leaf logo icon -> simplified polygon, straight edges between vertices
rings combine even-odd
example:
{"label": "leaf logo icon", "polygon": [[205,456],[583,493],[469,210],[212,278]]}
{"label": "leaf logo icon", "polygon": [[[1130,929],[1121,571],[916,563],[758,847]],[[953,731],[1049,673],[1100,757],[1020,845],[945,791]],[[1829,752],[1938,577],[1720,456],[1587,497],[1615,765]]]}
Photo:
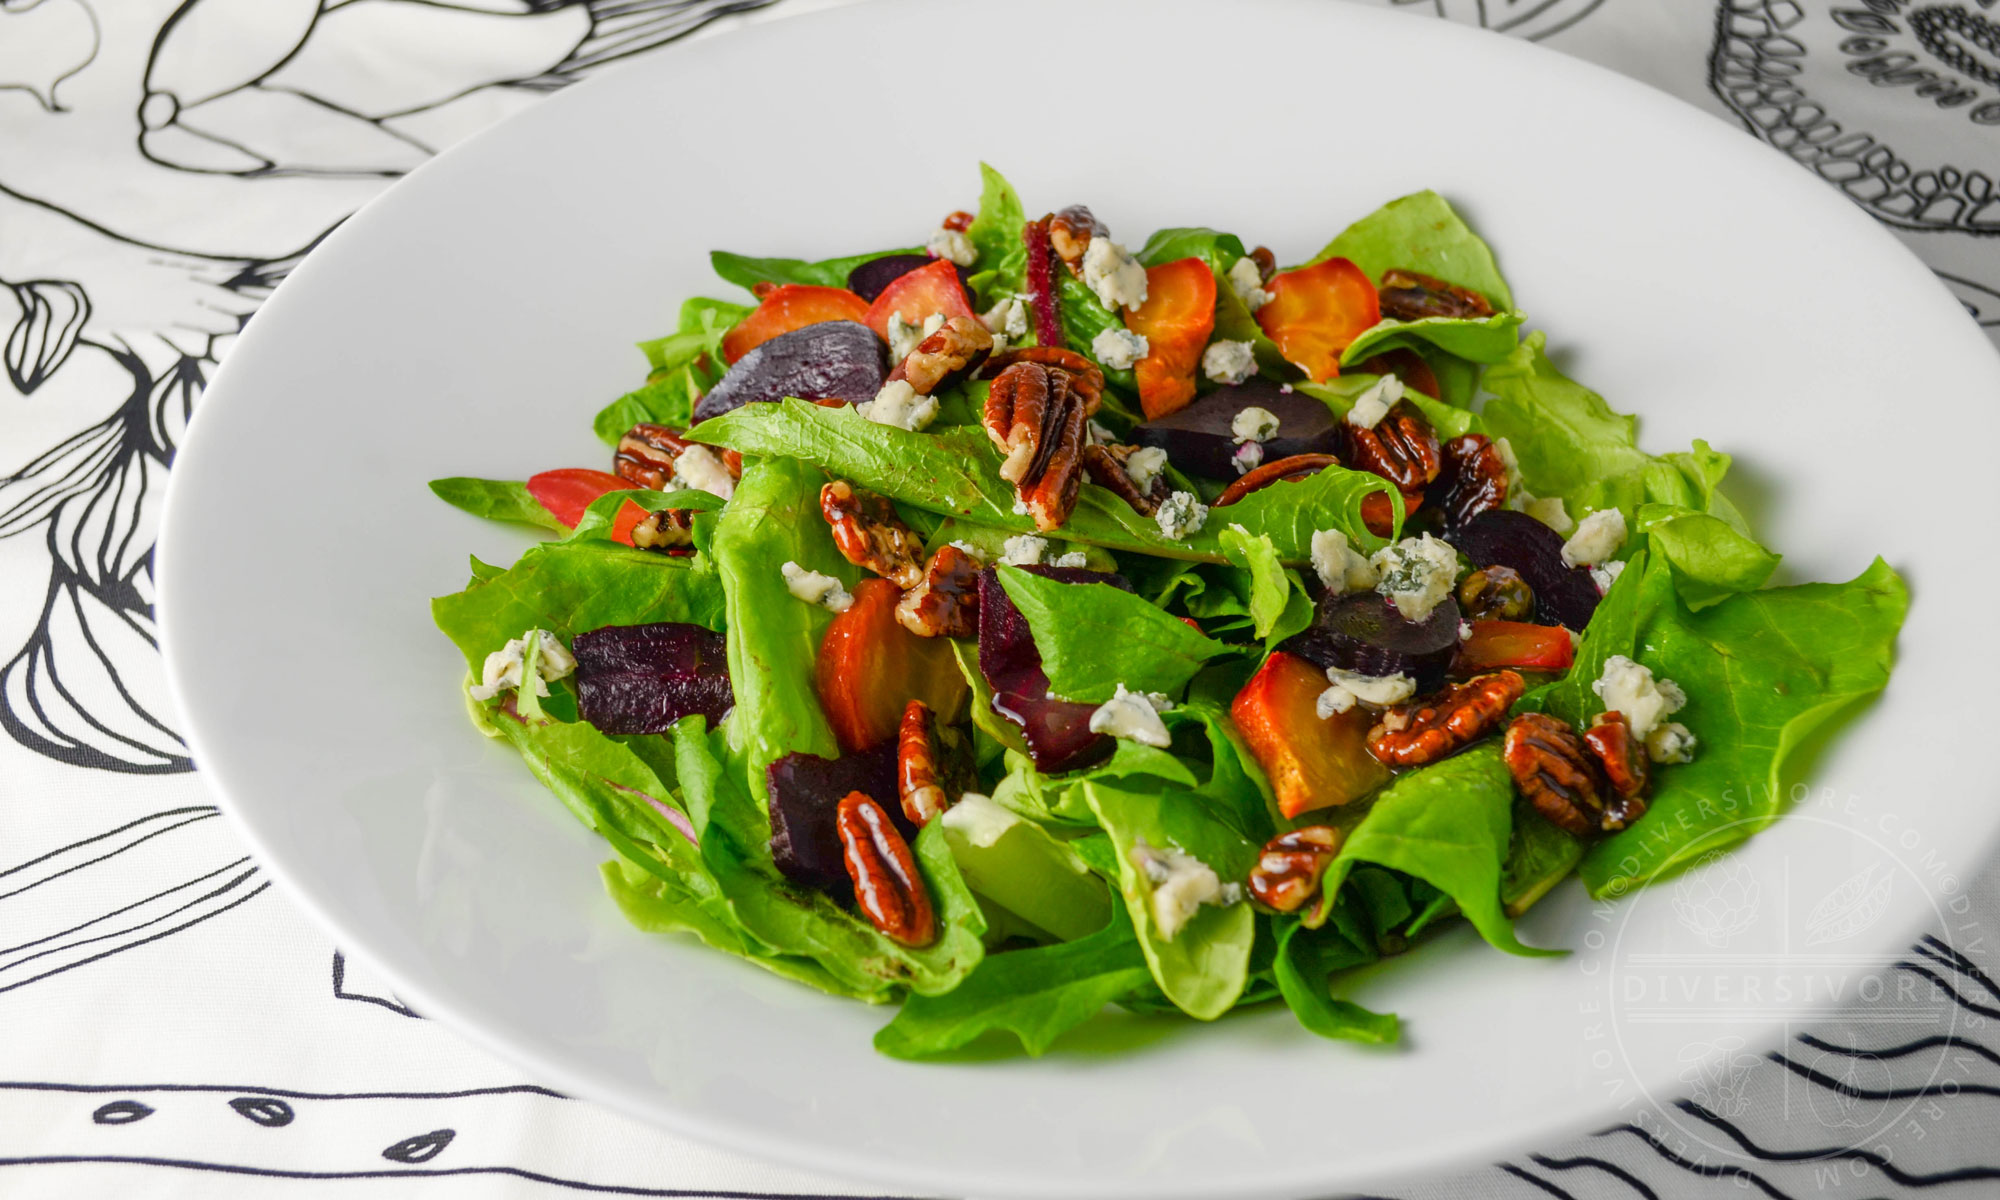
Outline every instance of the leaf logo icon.
{"label": "leaf logo icon", "polygon": [[1871,864],[1839,885],[1816,905],[1806,919],[1806,946],[1823,945],[1848,939],[1870,928],[1884,912],[1891,892],[1894,875],[1886,872],[1876,879],[1880,864]]}

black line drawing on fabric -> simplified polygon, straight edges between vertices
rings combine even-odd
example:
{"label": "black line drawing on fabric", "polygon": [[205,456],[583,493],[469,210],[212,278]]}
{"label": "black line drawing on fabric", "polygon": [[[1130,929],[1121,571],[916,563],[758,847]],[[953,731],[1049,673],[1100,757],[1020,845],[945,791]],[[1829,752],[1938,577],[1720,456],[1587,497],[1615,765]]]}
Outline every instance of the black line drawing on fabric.
{"label": "black line drawing on fabric", "polygon": [[358,964],[351,964],[344,953],[336,949],[332,957],[332,988],[335,999],[357,1001],[375,1005],[404,1017],[421,1019],[421,1015],[385,987],[379,993],[371,990],[372,982],[351,980],[350,974],[362,974]]}
{"label": "black line drawing on fabric", "polygon": [[3,5],[21,24],[9,28],[11,38],[0,41],[0,90],[26,90],[48,111],[62,109],[58,90],[63,81],[89,65],[98,51],[100,32],[97,16],[86,0],[9,0]]}
{"label": "black line drawing on fabric", "polygon": [[1950,272],[1939,270],[1934,272],[1956,296],[1967,312],[1981,327],[1989,330],[2000,329],[2000,291]]}
{"label": "black line drawing on fabric", "polygon": [[1564,31],[1599,9],[1605,0],[1389,0],[1396,6],[1420,5],[1431,8],[1440,18],[1471,24],[1530,40],[1540,40]]}
{"label": "black line drawing on fabric", "polygon": [[1637,1125],[1626,1124],[1599,1132],[1596,1137],[1606,1137],[1622,1133],[1634,1136],[1654,1151],[1659,1157],[1679,1169],[1704,1178],[1730,1180],[1756,1188],[1772,1200],[1795,1200],[1792,1196],[1758,1174],[1735,1164],[1704,1162],[1688,1159],[1669,1146],[1657,1136]]}

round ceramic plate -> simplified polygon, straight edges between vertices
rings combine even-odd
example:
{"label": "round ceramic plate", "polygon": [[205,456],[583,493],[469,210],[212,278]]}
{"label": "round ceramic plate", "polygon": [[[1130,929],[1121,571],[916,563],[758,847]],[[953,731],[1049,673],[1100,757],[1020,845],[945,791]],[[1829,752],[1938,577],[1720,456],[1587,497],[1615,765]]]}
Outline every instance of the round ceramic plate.
{"label": "round ceramic plate", "polygon": [[[733,1148],[915,1190],[1148,1197],[1320,1193],[1506,1154],[1716,1079],[1791,1023],[1867,993],[1792,985],[1786,973],[1823,960],[1858,980],[1919,930],[1983,854],[2000,819],[1986,762],[1973,682],[1995,678],[1989,448],[2000,443],[2000,363],[1940,286],[1885,233],[1795,166],[1715,119],[1604,71],[1501,37],[1330,2],[880,4],[789,20],[664,52],[556,97],[416,172],[327,239],[259,313],[209,391],[171,485],[160,596],[169,668],[204,776],[282,887],[417,1006],[552,1085]],[[1008,172],[1033,213],[1082,200],[1128,238],[1177,223],[1228,227],[1296,262],[1381,201],[1426,187],[1448,194],[1497,250],[1518,299],[1570,372],[1644,418],[1644,443],[1661,452],[1703,436],[1738,456],[1729,489],[1786,559],[1780,580],[1852,578],[1879,552],[1905,571],[1917,595],[1889,692],[1821,754],[1792,815],[1734,857],[1610,906],[1561,890],[1523,922],[1530,940],[1575,951],[1563,959],[1512,959],[1455,930],[1353,980],[1353,998],[1406,1019],[1403,1044],[1379,1050],[1311,1038],[1281,1008],[1197,1023],[1112,1017],[1047,1057],[912,1066],[870,1050],[887,1011],[819,995],[677,937],[645,936],[623,922],[597,883],[605,849],[464,717],[457,652],[429,624],[427,599],[464,585],[467,554],[508,562],[526,539],[435,502],[426,480],[606,463],[589,418],[644,371],[631,343],[667,329],[682,297],[728,291],[706,269],[710,248],[810,258],[920,240],[943,213],[975,203],[981,158]]]}

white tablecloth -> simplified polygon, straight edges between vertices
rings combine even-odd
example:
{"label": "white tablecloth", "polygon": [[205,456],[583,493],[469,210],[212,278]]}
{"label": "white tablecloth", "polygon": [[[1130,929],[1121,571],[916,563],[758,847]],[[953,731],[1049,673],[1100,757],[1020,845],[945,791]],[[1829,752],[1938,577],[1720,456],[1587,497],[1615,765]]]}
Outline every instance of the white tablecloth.
{"label": "white tablecloth", "polygon": [[[268,888],[193,772],[162,686],[150,609],[154,518],[174,447],[241,321],[328,228],[432,153],[607,63],[689,36],[830,6],[818,0],[0,0],[0,319],[6,374],[0,399],[0,1196],[548,1196],[577,1192],[690,1196],[846,1194],[865,1190],[670,1137],[540,1087],[411,1011]],[[1535,39],[1659,85],[1778,148],[1898,231],[1989,328],[1999,327],[2000,16],[1991,0],[1938,4],[1912,0],[1361,0]],[[1765,1058],[1753,1047],[1689,1074],[1684,1102],[1623,1108],[1606,1131],[1560,1145],[1521,1147],[1511,1160],[1469,1175],[1409,1183],[1400,1196],[2000,1195],[2000,1039],[1982,1026],[2000,1013],[2000,958],[1980,927],[2000,918],[2000,881],[1990,869],[1902,967],[1871,1017],[1810,1028]],[[1868,297],[1788,297],[1780,280],[1716,281],[1770,290],[1774,303],[1868,303]]]}

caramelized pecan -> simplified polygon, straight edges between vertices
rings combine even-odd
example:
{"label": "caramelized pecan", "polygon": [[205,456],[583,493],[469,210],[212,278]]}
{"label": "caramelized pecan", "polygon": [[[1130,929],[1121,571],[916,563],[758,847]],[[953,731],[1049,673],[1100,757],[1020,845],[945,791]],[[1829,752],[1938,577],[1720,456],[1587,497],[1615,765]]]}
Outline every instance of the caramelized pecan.
{"label": "caramelized pecan", "polygon": [[945,545],[932,556],[919,582],[907,590],[896,606],[896,618],[902,626],[921,637],[972,638],[977,632],[980,564],[957,546]]}
{"label": "caramelized pecan", "polygon": [[984,362],[994,344],[992,334],[977,317],[951,317],[940,327],[921,341],[890,373],[888,381],[906,380],[918,394],[925,395],[967,376]]}
{"label": "caramelized pecan", "polygon": [[923,580],[922,540],[896,517],[892,503],[885,497],[860,491],[844,480],[833,480],[821,487],[820,508],[829,525],[837,548],[848,561],[905,588],[915,587]]}
{"label": "caramelized pecan", "polygon": [[1531,587],[1519,573],[1505,566],[1493,565],[1473,572],[1461,583],[1458,592],[1458,600],[1462,613],[1467,620],[1495,620],[1519,622],[1530,620],[1534,609],[1534,597]]}
{"label": "caramelized pecan", "polygon": [[1152,517],[1172,492],[1164,474],[1155,474],[1147,490],[1141,491],[1129,472],[1126,461],[1140,448],[1128,445],[1090,443],[1083,448],[1083,463],[1091,480],[1115,493],[1142,516]]}
{"label": "caramelized pecan", "polygon": [[1262,283],[1268,283],[1277,272],[1274,252],[1267,247],[1260,245],[1251,250],[1248,256],[1256,265]]}
{"label": "caramelized pecan", "polygon": [[1335,456],[1323,452],[1295,455],[1265,463],[1249,471],[1228,485],[1211,507],[1218,508],[1233,504],[1250,494],[1279,482],[1305,478],[1339,462]]}
{"label": "caramelized pecan", "polygon": [[1084,400],[1088,415],[1093,415],[1100,409],[1104,385],[1102,370],[1090,359],[1076,352],[1059,346],[1040,345],[1009,349],[988,359],[980,373],[985,378],[995,378],[1007,368],[1021,362],[1035,363],[1046,368],[1058,368],[1071,374],[1071,386]]}
{"label": "caramelized pecan", "polygon": [[1614,796],[1600,820],[1600,827],[1608,831],[1621,829],[1644,813],[1646,805],[1642,795],[1649,780],[1649,761],[1643,740],[1632,736],[1631,728],[1622,712],[1614,710],[1599,714],[1583,735],[1583,741],[1597,760]]}
{"label": "caramelized pecan", "polygon": [[1047,216],[1049,242],[1057,257],[1062,261],[1073,277],[1080,275],[1082,259],[1093,237],[1108,236],[1109,231],[1094,215],[1088,207],[1083,205],[1073,205]]}
{"label": "caramelized pecan", "polygon": [[975,214],[962,210],[957,210],[947,215],[941,223],[943,229],[956,232],[964,232],[968,230],[975,219]]}
{"label": "caramelized pecan", "polygon": [[1315,825],[1304,827],[1278,835],[1265,844],[1247,882],[1247,889],[1252,899],[1267,908],[1284,913],[1296,912],[1310,902],[1319,891],[1322,878],[1340,846],[1343,835],[1331,826]]}
{"label": "caramelized pecan", "polygon": [[1382,316],[1407,321],[1436,317],[1475,319],[1494,315],[1490,303],[1480,294],[1423,274],[1400,269],[1391,269],[1383,273],[1378,294]]}
{"label": "caramelized pecan", "polygon": [[1388,480],[1406,493],[1423,488],[1438,476],[1443,464],[1440,444],[1429,424],[1415,407],[1400,401],[1373,428],[1362,428],[1344,420],[1340,425],[1346,463],[1353,469],[1367,471]]}
{"label": "caramelized pecan", "polygon": [[1525,692],[1525,680],[1514,671],[1501,671],[1472,678],[1428,698],[1390,708],[1367,735],[1366,746],[1372,756],[1389,766],[1412,767],[1435,762],[1493,731],[1505,720],[1507,710]]}
{"label": "caramelized pecan", "polygon": [[692,555],[692,510],[664,509],[650,513],[631,529],[631,541],[636,548],[656,551],[676,556]]}
{"label": "caramelized pecan", "polygon": [[902,945],[913,947],[928,945],[937,936],[933,907],[908,845],[883,808],[872,798],[856,790],[840,800],[836,810],[836,827],[845,865],[854,886],[856,902],[864,916],[882,933]]}
{"label": "caramelized pecan", "polygon": [[[1042,531],[1058,529],[1073,509],[1083,476],[1082,451],[1087,442],[1088,419],[1097,409],[1096,397],[1083,395],[1078,386],[1089,378],[1058,366],[1023,357],[1006,365],[992,381],[982,420],[989,437],[1007,454],[998,473],[1015,485],[1017,496]],[[1050,351],[1038,349],[1032,353],[1049,356]]]}
{"label": "caramelized pecan", "polygon": [[[1365,526],[1373,533],[1381,537],[1388,537],[1393,529],[1393,512],[1388,492],[1376,491],[1364,497],[1360,511]],[[1401,492],[1406,520],[1422,506],[1425,494],[1417,491]]]}
{"label": "caramelized pecan", "polygon": [[[685,439],[680,432],[657,424],[639,423],[621,437],[614,455],[614,473],[638,487],[664,491],[675,475],[675,462],[683,453],[696,444]],[[741,479],[741,455],[737,451],[710,448],[720,459],[732,478]]]}
{"label": "caramelized pecan", "polygon": [[1457,528],[1483,512],[1502,507],[1508,495],[1507,470],[1504,462],[1488,438],[1478,434],[1468,434],[1444,443],[1441,448],[1443,466],[1429,492],[1449,527]]}
{"label": "caramelized pecan", "polygon": [[1587,836],[1597,830],[1605,809],[1600,796],[1602,786],[1588,748],[1565,722],[1545,714],[1531,713],[1517,717],[1509,726],[1504,739],[1503,756],[1518,789],[1545,819],[1576,836]]}
{"label": "caramelized pecan", "polygon": [[899,726],[897,768],[897,782],[903,813],[914,825],[922,826],[948,808],[976,782],[969,743],[954,728],[938,724],[932,711],[922,701],[912,700],[906,707]]}

